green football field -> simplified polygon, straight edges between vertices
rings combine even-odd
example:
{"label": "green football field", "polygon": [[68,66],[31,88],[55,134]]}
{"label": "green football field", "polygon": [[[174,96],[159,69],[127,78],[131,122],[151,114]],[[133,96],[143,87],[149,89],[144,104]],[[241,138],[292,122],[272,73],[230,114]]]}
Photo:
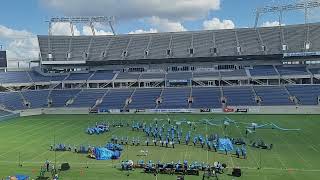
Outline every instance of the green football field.
{"label": "green football field", "polygon": [[[113,121],[153,123],[155,118],[159,119],[159,124],[167,123],[169,117],[171,122],[183,120],[198,122],[205,119],[223,120],[226,115],[216,115],[212,114],[201,115],[174,114],[176,115],[47,115],[23,117],[0,122],[0,179],[10,175],[23,174],[36,178],[39,174],[40,168],[48,158],[52,163],[60,164],[67,161],[70,165],[71,169],[60,174],[60,179],[73,179],[77,180],[102,179],[114,180],[129,179],[137,180],[146,179],[157,179],[153,175],[145,174],[139,169],[129,172],[123,172],[118,169],[120,161],[129,159],[135,162],[140,159],[147,161],[149,160],[165,162],[189,160],[187,162],[198,161],[212,164],[216,161],[226,163],[228,167],[224,174],[219,175],[219,179],[278,180],[302,180],[320,179],[320,116],[316,115],[228,115],[227,117],[241,123],[255,123],[262,124],[271,122],[283,128],[300,128],[300,131],[283,131],[275,129],[259,129],[246,138],[246,142],[261,139],[268,144],[273,143],[273,150],[263,150],[247,146],[247,159],[238,159],[234,155],[208,151],[199,146],[176,145],[175,149],[171,148],[148,146],[126,146],[120,160],[108,161],[99,161],[87,158],[85,154],[78,154],[71,152],[55,152],[49,151],[49,147],[53,142],[74,145],[88,144],[93,145],[105,145],[112,135],[121,136],[140,137],[141,144],[144,144],[145,134],[141,132],[132,131],[130,127],[112,128],[110,132],[100,135],[88,135],[84,132],[88,126],[94,126],[96,122]],[[195,123],[195,129],[191,130],[192,137],[197,134],[208,135],[216,133],[237,138],[245,136],[245,124],[239,126],[231,125],[225,129],[221,126],[213,126]],[[232,167],[241,167],[243,174],[239,179],[229,175]],[[158,175],[157,180],[176,180],[176,175]],[[199,176],[186,176],[185,179],[190,180],[202,179],[202,172]],[[190,127],[184,123],[183,127],[183,140]],[[148,150],[148,156],[139,156],[141,150]],[[23,167],[18,167],[20,162]]]}

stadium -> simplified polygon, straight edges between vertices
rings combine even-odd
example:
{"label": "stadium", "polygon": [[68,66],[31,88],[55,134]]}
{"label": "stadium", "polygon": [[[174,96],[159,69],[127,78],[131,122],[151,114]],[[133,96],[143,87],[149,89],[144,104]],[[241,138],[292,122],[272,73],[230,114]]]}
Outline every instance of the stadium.
{"label": "stadium", "polygon": [[[49,22],[49,35],[38,35],[40,54],[38,65],[32,68],[16,69],[4,68],[0,69],[0,167],[0,178],[13,175],[35,179],[191,179],[318,179],[320,172],[320,141],[317,137],[320,125],[320,23],[309,23],[277,26],[194,31],[80,36],[57,36],[50,33],[52,22],[85,23],[110,22],[110,17],[92,17],[52,18]],[[304,8],[310,8],[320,4],[315,2],[304,4]]]}

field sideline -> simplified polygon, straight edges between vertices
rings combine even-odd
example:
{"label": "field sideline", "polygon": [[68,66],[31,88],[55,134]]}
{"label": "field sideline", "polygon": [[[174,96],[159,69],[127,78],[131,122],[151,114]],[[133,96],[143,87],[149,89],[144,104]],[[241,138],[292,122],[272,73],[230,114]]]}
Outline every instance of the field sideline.
{"label": "field sideline", "polygon": [[[110,180],[129,179],[137,180],[144,179],[155,179],[154,175],[143,174],[139,168],[129,174],[120,171],[115,167],[122,160],[130,159],[136,161],[140,159],[167,162],[183,160],[213,163],[215,161],[225,162],[230,167],[242,166],[243,174],[242,178],[236,178],[226,175],[232,171],[228,169],[224,175],[220,175],[218,179],[281,180],[298,180],[302,179],[311,180],[319,179],[320,171],[320,141],[318,137],[320,128],[320,115],[228,115],[228,117],[239,122],[250,123],[254,122],[260,124],[271,122],[285,128],[301,128],[301,131],[282,131],[274,129],[258,129],[256,133],[249,136],[247,140],[263,139],[266,143],[274,145],[272,150],[263,150],[247,147],[248,160],[238,159],[230,155],[224,155],[223,153],[209,152],[199,147],[176,145],[176,149],[150,146],[129,146],[125,148],[120,160],[112,161],[98,161],[89,159],[84,155],[76,154],[72,152],[56,152],[57,165],[67,161],[71,165],[71,170],[61,173],[60,179],[84,180],[95,179],[106,179]],[[89,126],[93,126],[96,122],[109,120],[109,122],[121,120],[126,123],[130,121],[151,123],[156,118],[164,120],[158,123],[166,122],[168,117],[173,121],[179,121],[183,119],[196,122],[206,118],[222,119],[227,115],[201,115],[176,114],[172,115],[49,115],[23,117],[0,122],[0,178],[16,174],[25,174],[34,178],[39,175],[40,167],[47,158],[54,163],[54,152],[49,151],[49,147],[53,142],[54,136],[57,143],[61,143],[73,145],[87,144],[94,145],[105,145],[112,135],[135,137],[140,137],[142,145],[146,136],[141,132],[133,132],[130,128],[112,128],[110,132],[100,135],[87,135],[84,130]],[[231,125],[225,131],[222,127],[197,124],[196,129],[192,134],[210,134],[217,133],[221,135],[225,134],[234,137],[243,137],[245,133],[245,125],[238,127]],[[177,176],[159,175],[158,180],[174,180]],[[146,157],[138,157],[140,150],[148,150],[150,154]],[[189,180],[201,179],[203,176],[186,176],[185,179]],[[189,127],[185,124],[183,134],[183,140]],[[18,167],[19,159],[22,163],[23,167]],[[261,170],[256,169],[261,165]]]}

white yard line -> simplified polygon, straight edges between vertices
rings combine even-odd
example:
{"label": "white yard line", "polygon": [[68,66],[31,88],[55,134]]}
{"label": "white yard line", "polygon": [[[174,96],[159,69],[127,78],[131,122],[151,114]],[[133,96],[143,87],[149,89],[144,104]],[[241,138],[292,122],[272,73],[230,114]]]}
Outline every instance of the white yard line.
{"label": "white yard line", "polygon": [[[233,168],[234,167],[235,167],[232,157],[232,154],[230,153],[228,153],[229,158],[230,156],[230,160]],[[220,126],[220,127],[222,130],[224,136],[226,136],[225,131],[223,127],[224,126]]]}
{"label": "white yard line", "polygon": [[[113,133],[114,133],[120,130],[120,128],[117,128],[117,129],[111,132],[108,132],[107,136],[104,137],[108,138],[111,137]],[[69,141],[71,139],[78,138],[78,136],[74,135],[76,136],[71,136],[71,137],[64,140],[65,141]],[[68,152],[63,152],[56,157],[58,159],[62,156],[66,154]],[[82,131],[77,134],[79,134],[84,133]]]}
{"label": "white yard line", "polygon": [[[23,133],[18,133],[13,136],[11,136],[8,138],[6,138],[6,142],[7,141],[11,139],[15,139],[15,138],[25,134],[29,134],[28,133],[38,129],[40,129],[46,126],[47,126],[48,123],[45,121],[41,121],[40,123],[29,125],[31,126],[26,127],[26,130],[22,129],[18,130],[22,132]],[[32,127],[39,127],[37,128],[30,128]],[[45,126],[42,126],[43,125]]]}
{"label": "white yard line", "polygon": [[[38,142],[40,140],[38,139],[34,139],[29,141],[28,142],[21,145],[22,146],[17,146],[16,148],[12,149],[11,149],[8,151],[1,154],[0,153],[0,157],[3,157],[4,155],[19,149],[27,145]],[[33,136],[38,134],[39,132],[32,134],[29,136],[28,137],[32,138]],[[64,127],[59,129],[58,131],[59,131],[67,127],[70,127],[68,126],[64,126]],[[57,124],[53,126],[55,126],[55,127],[60,125],[61,124]],[[48,137],[44,137],[40,139],[46,138]],[[46,127],[44,126],[40,128]],[[48,126],[48,125],[49,124],[45,125]],[[73,125],[72,123],[71,125]],[[37,129],[39,129],[38,127]]]}
{"label": "white yard line", "polygon": [[[40,157],[49,152],[52,152],[50,151],[44,151],[44,152],[36,156],[34,156],[31,160],[30,158],[31,161],[39,157]],[[71,123],[70,128],[74,130],[79,131],[79,129],[75,129],[71,128],[73,126],[78,124],[76,123],[73,124],[72,125]],[[63,139],[65,140],[63,141],[68,140],[74,137],[75,136],[72,136],[66,139]],[[42,146],[47,144],[47,142],[43,143],[38,145],[41,145]],[[63,128],[61,128],[57,131],[55,132],[57,132],[65,128],[64,126]],[[68,125],[67,127],[69,127]]]}
{"label": "white yard line", "polygon": [[[256,164],[258,168],[259,166],[258,161],[256,160],[254,155],[251,156],[252,155],[250,155],[254,161]],[[236,126],[240,134],[243,139],[246,139],[239,128],[239,126]]]}

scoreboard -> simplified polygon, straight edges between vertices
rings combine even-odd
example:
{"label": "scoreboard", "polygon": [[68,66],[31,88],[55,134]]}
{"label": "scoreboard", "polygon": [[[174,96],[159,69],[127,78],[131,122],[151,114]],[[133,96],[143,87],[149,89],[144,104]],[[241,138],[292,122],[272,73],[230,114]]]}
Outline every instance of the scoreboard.
{"label": "scoreboard", "polygon": [[7,62],[6,51],[0,51],[0,68],[5,67],[7,67]]}

